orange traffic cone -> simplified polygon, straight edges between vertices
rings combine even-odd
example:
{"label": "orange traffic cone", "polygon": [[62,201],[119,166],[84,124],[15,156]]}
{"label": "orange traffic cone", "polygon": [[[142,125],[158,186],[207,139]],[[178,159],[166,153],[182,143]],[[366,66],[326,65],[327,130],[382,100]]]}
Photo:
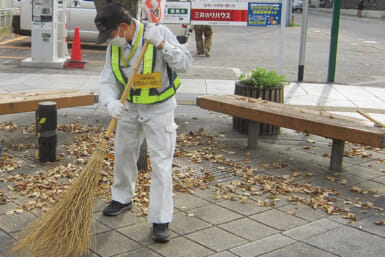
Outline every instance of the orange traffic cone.
{"label": "orange traffic cone", "polygon": [[65,67],[68,68],[84,68],[87,62],[88,61],[82,60],[81,48],[80,39],[79,27],[75,27],[74,37],[72,47],[71,54],[71,58],[66,60]]}

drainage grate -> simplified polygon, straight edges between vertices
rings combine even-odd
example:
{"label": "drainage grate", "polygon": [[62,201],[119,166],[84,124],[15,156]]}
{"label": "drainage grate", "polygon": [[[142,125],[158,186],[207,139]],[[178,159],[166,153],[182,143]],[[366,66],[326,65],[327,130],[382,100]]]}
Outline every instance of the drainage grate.
{"label": "drainage grate", "polygon": [[219,165],[215,163],[207,162],[209,161],[204,161],[200,163],[194,163],[189,161],[185,158],[176,157],[174,160],[174,164],[182,171],[189,172],[193,172],[193,175],[198,176],[203,176],[207,172],[211,173],[209,174],[214,177],[214,180],[211,182],[212,184],[221,183],[241,178],[233,172],[228,170],[228,168]]}

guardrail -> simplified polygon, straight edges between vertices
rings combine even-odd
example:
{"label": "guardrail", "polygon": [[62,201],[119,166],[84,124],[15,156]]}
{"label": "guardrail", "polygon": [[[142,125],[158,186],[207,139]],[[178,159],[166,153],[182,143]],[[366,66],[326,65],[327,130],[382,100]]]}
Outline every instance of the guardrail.
{"label": "guardrail", "polygon": [[0,10],[0,28],[8,26],[10,27],[12,24],[12,17],[15,10],[19,8],[3,8],[1,9]]}

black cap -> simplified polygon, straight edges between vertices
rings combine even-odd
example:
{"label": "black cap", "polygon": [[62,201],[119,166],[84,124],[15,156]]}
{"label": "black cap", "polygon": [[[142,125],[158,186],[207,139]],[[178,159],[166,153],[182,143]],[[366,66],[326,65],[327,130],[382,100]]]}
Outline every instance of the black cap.
{"label": "black cap", "polygon": [[118,25],[124,22],[130,24],[132,20],[131,16],[128,11],[123,8],[119,2],[113,2],[106,5],[96,16],[94,21],[99,33],[96,43],[101,44],[105,42],[110,36],[113,30],[117,29]]}

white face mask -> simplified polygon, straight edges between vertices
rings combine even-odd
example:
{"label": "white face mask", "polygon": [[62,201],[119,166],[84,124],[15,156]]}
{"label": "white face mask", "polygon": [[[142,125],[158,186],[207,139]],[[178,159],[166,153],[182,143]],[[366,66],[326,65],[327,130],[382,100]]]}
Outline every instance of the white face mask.
{"label": "white face mask", "polygon": [[124,47],[127,43],[125,36],[126,32],[125,31],[123,37],[121,37],[119,36],[120,30],[120,25],[118,28],[118,35],[112,39],[108,39],[107,42],[108,43],[112,43],[110,44],[114,45],[118,47]]}

